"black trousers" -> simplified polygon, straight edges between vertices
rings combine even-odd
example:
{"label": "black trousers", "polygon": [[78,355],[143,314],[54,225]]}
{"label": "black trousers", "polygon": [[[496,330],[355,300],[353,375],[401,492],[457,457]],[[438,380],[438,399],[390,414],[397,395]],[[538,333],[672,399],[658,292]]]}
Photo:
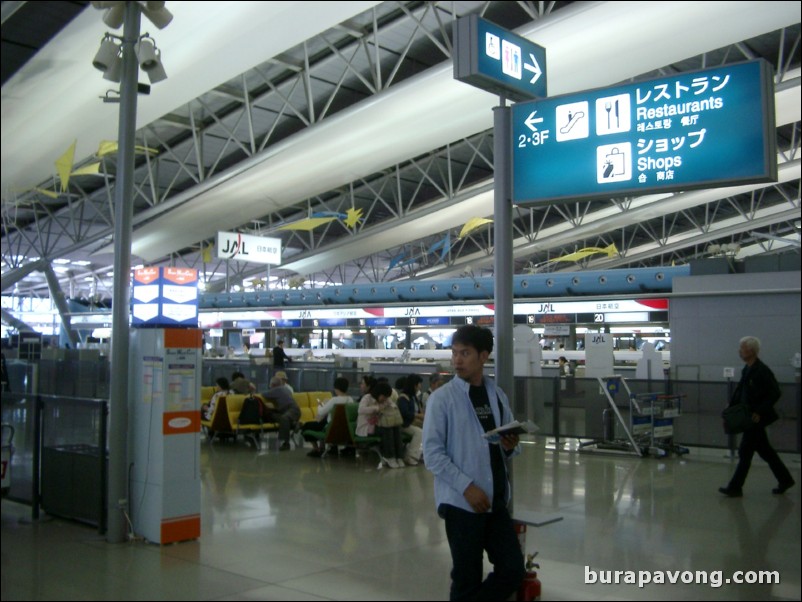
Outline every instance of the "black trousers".
{"label": "black trousers", "polygon": [[381,427],[377,425],[375,431],[376,435],[380,436],[381,440],[381,453],[384,458],[389,459],[403,459],[403,446],[400,427]]}
{"label": "black trousers", "polygon": [[765,427],[758,425],[744,432],[742,436],[739,451],[739,461],[735,472],[729,484],[729,488],[735,490],[741,490],[748,474],[754,454],[757,452],[760,457],[767,462],[779,484],[783,485],[792,482],[792,476],[769,442]]}
{"label": "black trousers", "polygon": [[[492,513],[477,514],[448,505],[442,505],[439,512],[445,519],[446,530],[453,562],[450,600],[506,600],[518,589],[525,575],[524,560],[511,518],[506,508],[494,509]],[[483,582],[483,554],[485,550],[494,569]]]}

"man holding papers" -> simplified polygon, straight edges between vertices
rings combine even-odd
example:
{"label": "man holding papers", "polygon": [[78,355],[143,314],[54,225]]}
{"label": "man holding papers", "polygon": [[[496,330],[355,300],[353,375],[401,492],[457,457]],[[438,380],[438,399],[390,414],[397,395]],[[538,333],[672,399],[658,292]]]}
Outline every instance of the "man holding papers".
{"label": "man holding papers", "polygon": [[[493,334],[487,329],[474,326],[465,326],[458,329],[452,340],[452,363],[457,377],[433,393],[428,401],[426,419],[424,423],[424,458],[426,466],[435,475],[435,500],[438,513],[444,519],[453,563],[450,600],[504,600],[517,590],[524,576],[524,562],[507,505],[511,493],[504,458],[519,453],[517,434],[503,434],[494,442],[482,435],[513,420],[508,400],[492,379],[484,377],[483,368],[493,348]],[[494,569],[483,582],[483,554],[486,550]]]}

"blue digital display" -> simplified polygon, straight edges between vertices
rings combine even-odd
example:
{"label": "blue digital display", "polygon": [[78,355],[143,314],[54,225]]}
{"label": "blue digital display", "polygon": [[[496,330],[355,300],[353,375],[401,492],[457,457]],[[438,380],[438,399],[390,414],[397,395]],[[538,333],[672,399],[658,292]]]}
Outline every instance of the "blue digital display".
{"label": "blue digital display", "polygon": [[235,320],[232,327],[242,329],[253,329],[261,327],[262,325],[260,320]]}
{"label": "blue digital display", "polygon": [[545,97],[547,93],[546,49],[520,36],[475,15],[470,15],[457,20],[454,27],[454,78],[487,91],[503,95],[513,100],[528,100]]}
{"label": "blue digital display", "polygon": [[297,328],[301,327],[302,323],[301,319],[280,319],[272,321],[272,326],[279,328]]}
{"label": "blue digital display", "polygon": [[418,317],[410,319],[410,324],[415,325],[424,326],[422,325],[431,326],[446,326],[450,325],[450,318],[446,317]]}
{"label": "blue digital display", "polygon": [[322,319],[316,320],[318,326],[323,327],[342,327],[346,326],[347,322],[347,318],[329,318],[327,319]]}
{"label": "blue digital display", "polygon": [[513,172],[513,202],[523,204],[565,202],[750,183],[777,181],[774,103],[771,67],[763,59],[711,69],[514,105],[512,114]]}
{"label": "blue digital display", "polygon": [[380,317],[378,318],[366,318],[366,325],[369,327],[379,327],[394,326],[396,323],[396,318],[391,318]]}

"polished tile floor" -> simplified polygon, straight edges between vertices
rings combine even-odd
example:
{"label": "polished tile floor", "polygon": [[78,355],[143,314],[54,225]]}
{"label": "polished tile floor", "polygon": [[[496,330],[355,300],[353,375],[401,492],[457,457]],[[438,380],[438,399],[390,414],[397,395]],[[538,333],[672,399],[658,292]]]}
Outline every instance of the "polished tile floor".
{"label": "polished tile floor", "polygon": [[[140,541],[111,545],[92,528],[50,517],[31,524],[29,507],[2,501],[2,600],[435,600],[448,598],[450,559],[443,527],[434,510],[431,475],[422,467],[378,471],[372,457],[317,460],[305,457],[305,450],[256,452],[241,445],[202,443],[203,510],[201,540],[161,547]],[[757,459],[740,500],[721,497],[716,488],[726,483],[735,465],[720,451],[693,451],[687,457],[662,459],[554,451],[545,439],[536,439],[515,462],[515,510],[551,523],[528,531],[527,549],[538,550],[544,600],[800,600],[800,486],[779,497],[769,493],[775,484],[767,466]],[[645,585],[627,584],[622,572],[618,584],[585,584],[586,575],[607,581],[608,571],[678,571],[679,583]],[[736,571],[777,571],[779,584],[725,584]],[[799,456],[785,457],[795,479],[800,482]],[[708,584],[682,583],[700,571],[708,571]]]}

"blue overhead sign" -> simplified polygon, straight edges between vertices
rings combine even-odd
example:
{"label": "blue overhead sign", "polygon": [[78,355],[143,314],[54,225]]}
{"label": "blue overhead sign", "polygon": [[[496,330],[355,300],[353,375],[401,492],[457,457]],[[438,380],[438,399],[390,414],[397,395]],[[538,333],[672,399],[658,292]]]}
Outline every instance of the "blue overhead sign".
{"label": "blue overhead sign", "polygon": [[367,327],[377,327],[396,326],[396,318],[377,317],[379,318],[368,318],[365,320]]}
{"label": "blue overhead sign", "polygon": [[470,15],[457,20],[454,25],[452,57],[454,57],[454,78],[487,91],[503,95],[516,101],[546,97],[546,52],[544,48],[524,38],[475,15]]}
{"label": "blue overhead sign", "polygon": [[300,328],[302,325],[302,321],[299,319],[280,319],[276,320],[270,320],[270,326],[274,328]]}
{"label": "blue overhead sign", "polygon": [[326,319],[317,319],[313,321],[315,327],[345,327],[347,324],[347,318],[328,318]]}
{"label": "blue overhead sign", "polygon": [[776,141],[772,69],[764,60],[758,60],[732,65],[537,101],[515,104],[513,108],[513,202],[522,204],[563,202],[771,181],[777,180]]}
{"label": "blue overhead sign", "polygon": [[410,325],[427,326],[446,326],[450,325],[450,317],[435,317],[420,316],[416,317],[410,317]]}

